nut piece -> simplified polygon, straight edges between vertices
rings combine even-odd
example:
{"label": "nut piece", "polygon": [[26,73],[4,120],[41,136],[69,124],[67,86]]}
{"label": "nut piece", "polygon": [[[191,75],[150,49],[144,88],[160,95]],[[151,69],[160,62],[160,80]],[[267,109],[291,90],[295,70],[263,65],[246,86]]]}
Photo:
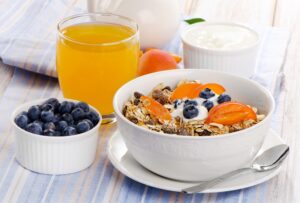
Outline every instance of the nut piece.
{"label": "nut piece", "polygon": [[138,99],[140,99],[141,95],[142,96],[144,95],[138,92],[134,92],[134,97]]}
{"label": "nut piece", "polygon": [[152,94],[152,98],[154,99],[163,105],[169,103],[170,103],[170,95],[168,94],[168,90],[164,91],[157,89],[153,91]]}
{"label": "nut piece", "polygon": [[138,99],[134,99],[134,103],[133,101],[134,105],[136,105],[137,106],[140,102],[140,100]]}

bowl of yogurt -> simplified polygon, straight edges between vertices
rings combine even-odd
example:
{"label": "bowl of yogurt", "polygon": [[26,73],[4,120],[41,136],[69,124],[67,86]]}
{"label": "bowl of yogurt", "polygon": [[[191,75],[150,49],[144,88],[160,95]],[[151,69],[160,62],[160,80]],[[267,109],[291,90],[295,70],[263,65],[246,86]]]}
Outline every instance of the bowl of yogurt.
{"label": "bowl of yogurt", "polygon": [[181,36],[183,44],[183,51],[185,68],[190,68],[211,69],[230,73],[249,78],[255,73],[256,62],[260,39],[259,34],[252,29],[246,26],[234,23],[214,23],[206,22],[204,23],[194,24],[182,32]]}

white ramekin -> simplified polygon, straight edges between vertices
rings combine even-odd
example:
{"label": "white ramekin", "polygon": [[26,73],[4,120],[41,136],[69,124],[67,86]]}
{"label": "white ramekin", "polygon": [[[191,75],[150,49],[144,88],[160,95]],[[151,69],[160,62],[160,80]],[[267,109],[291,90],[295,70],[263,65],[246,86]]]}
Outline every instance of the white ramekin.
{"label": "white ramekin", "polygon": [[[183,44],[183,48],[184,64],[185,68],[202,69],[208,69],[226,72],[249,78],[255,73],[256,62],[260,39],[258,33],[252,29],[246,26],[234,23],[215,23],[205,22],[203,23],[198,23],[190,26],[182,32],[181,37]],[[228,50],[213,49],[205,48],[192,44],[186,40],[186,33],[190,30],[196,27],[203,27],[209,25],[229,25],[242,27],[248,30],[257,36],[257,41],[254,43],[246,47]]]}
{"label": "white ramekin", "polygon": [[[93,162],[95,160],[99,134],[99,130],[101,123],[101,116],[97,110],[91,106],[89,107],[100,115],[100,121],[95,127],[87,132],[76,135],[56,137],[38,135],[25,131],[16,125],[14,119],[21,111],[27,111],[30,106],[43,103],[46,99],[39,100],[35,100],[22,105],[13,112],[11,119],[15,134],[16,152],[16,159],[22,166],[32,171],[45,174],[67,174],[80,171],[90,166]],[[67,99],[61,99],[60,101],[71,101],[78,102],[78,101]]]}
{"label": "white ramekin", "polygon": [[[116,93],[113,101],[115,113],[119,130],[129,151],[136,160],[147,169],[168,178],[186,181],[204,181],[243,167],[251,163],[261,147],[268,132],[275,106],[274,100],[270,92],[257,83],[248,79],[230,74],[211,70],[187,69],[177,70],[163,71],[142,76],[130,81],[121,87]],[[249,128],[239,131],[218,136],[181,136],[161,133],[153,131],[137,125],[129,121],[122,113],[123,106],[132,96],[135,91],[147,95],[156,84],[163,83],[171,87],[175,87],[178,82],[183,79],[192,80],[198,80],[203,84],[211,82],[218,83],[224,86],[227,92],[233,99],[258,108],[259,112],[267,116],[261,122]]]}

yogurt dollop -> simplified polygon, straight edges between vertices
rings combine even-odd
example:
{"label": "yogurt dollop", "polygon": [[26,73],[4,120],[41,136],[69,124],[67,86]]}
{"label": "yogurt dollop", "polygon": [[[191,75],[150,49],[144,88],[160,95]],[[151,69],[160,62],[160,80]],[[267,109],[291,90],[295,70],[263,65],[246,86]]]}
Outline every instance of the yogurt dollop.
{"label": "yogurt dollop", "polygon": [[205,107],[200,104],[202,104],[204,100],[200,98],[197,99],[193,101],[197,101],[198,105],[194,106],[198,109],[198,113],[199,112],[197,116],[190,119],[185,118],[183,115],[184,106],[185,100],[181,101],[179,101],[176,108],[175,107],[171,114],[173,118],[179,117],[183,119],[186,123],[186,121],[197,120],[202,120],[206,119],[208,115],[208,111]]}
{"label": "yogurt dollop", "polygon": [[241,48],[248,47],[254,44],[258,41],[258,37],[255,32],[242,26],[237,25],[225,24],[207,24],[205,25],[196,26],[190,29],[186,32],[184,37],[187,42],[193,45],[198,46],[204,48],[212,49],[229,50],[237,49]]}
{"label": "yogurt dollop", "polygon": [[[184,122],[195,120],[203,120],[207,118],[208,116],[208,111],[207,107],[205,107],[204,103],[208,101],[213,103],[213,106],[215,106],[219,104],[218,101],[219,95],[215,93],[214,92],[214,96],[210,97],[211,98],[205,99],[200,97],[193,99],[188,99],[176,100],[173,104],[173,109],[171,113],[171,116],[174,118],[178,117],[182,118]],[[190,118],[186,118],[183,113],[185,107],[185,103],[188,102],[196,102],[197,105],[193,105],[196,109],[197,107],[198,112],[197,116]]]}

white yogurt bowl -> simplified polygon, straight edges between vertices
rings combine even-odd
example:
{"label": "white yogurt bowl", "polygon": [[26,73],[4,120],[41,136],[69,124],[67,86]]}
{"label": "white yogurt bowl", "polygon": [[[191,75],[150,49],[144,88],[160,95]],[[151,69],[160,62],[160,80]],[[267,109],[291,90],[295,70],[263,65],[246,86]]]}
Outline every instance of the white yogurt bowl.
{"label": "white yogurt bowl", "polygon": [[257,54],[260,42],[258,33],[250,28],[243,25],[232,23],[215,23],[205,22],[203,23],[198,23],[190,26],[182,32],[181,36],[183,44],[183,51],[185,68],[192,68],[211,69],[231,73],[248,78],[252,76],[255,72]]}
{"label": "white yogurt bowl", "polygon": [[[201,181],[210,179],[236,169],[243,167],[251,162],[261,147],[269,129],[272,114],[274,110],[274,100],[269,91],[264,88],[256,82],[235,75],[209,70],[187,69],[177,70],[164,71],[146,75],[135,79],[127,83],[120,88],[115,95],[113,103],[119,130],[129,151],[136,160],[142,165],[155,173],[169,178],[186,181]],[[172,135],[160,133],[143,128],[131,122],[123,116],[122,109],[125,103],[132,95],[135,90],[144,94],[148,94],[156,84],[161,83],[174,87],[181,79],[199,80],[203,83],[214,82],[221,84],[226,88],[226,93],[232,96],[234,100],[242,102],[258,108],[260,113],[266,114],[265,119],[259,123],[247,129],[232,133],[216,136],[203,136],[199,137]]]}
{"label": "white yogurt bowl", "polygon": [[[87,132],[75,135],[65,136],[47,136],[39,135],[28,132],[17,126],[14,120],[17,115],[23,111],[27,111],[30,106],[41,104],[47,99],[39,99],[41,100],[36,100],[23,104],[14,111],[11,118],[11,122],[15,132],[16,156],[17,161],[24,167],[32,171],[45,174],[57,174],[55,175],[74,173],[82,170],[90,166],[93,162],[95,160],[99,134],[99,130],[101,123],[101,116],[96,109],[89,105],[92,110],[99,114],[100,120],[97,125]],[[75,100],[65,99],[61,99],[60,102],[67,101],[80,102]]]}

